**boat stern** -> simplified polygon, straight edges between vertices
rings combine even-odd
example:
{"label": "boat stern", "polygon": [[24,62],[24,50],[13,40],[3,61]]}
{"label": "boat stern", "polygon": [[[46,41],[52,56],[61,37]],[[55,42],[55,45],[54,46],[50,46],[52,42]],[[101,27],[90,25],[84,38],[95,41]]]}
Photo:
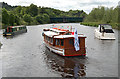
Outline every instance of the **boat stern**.
{"label": "boat stern", "polygon": [[101,36],[100,39],[103,40],[107,40],[105,39],[111,40],[115,40],[116,39],[114,33],[108,33],[102,34],[101,32]]}

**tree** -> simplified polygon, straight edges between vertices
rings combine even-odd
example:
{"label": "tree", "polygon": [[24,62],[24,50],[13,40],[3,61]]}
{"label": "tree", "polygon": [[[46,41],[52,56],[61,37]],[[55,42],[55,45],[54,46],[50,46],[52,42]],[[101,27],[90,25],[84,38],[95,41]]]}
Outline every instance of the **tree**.
{"label": "tree", "polygon": [[29,23],[29,25],[32,20],[31,16],[29,14],[25,14],[23,17],[24,21]]}
{"label": "tree", "polygon": [[16,25],[20,25],[20,20],[19,16],[15,15],[15,21]]}
{"label": "tree", "polygon": [[111,11],[108,7],[105,12],[103,17],[103,21],[106,23],[110,23],[112,18],[111,15],[112,17],[111,12]]}
{"label": "tree", "polygon": [[22,8],[23,7],[19,6],[15,8],[15,12],[18,13],[20,13],[22,9]]}
{"label": "tree", "polygon": [[2,24],[3,22],[6,26],[8,24],[9,20],[9,15],[6,9],[4,7],[2,10]]}
{"label": "tree", "polygon": [[38,14],[38,9],[36,5],[32,4],[29,6],[29,11],[30,15],[34,17],[35,16]]}
{"label": "tree", "polygon": [[15,22],[15,17],[12,12],[11,14],[10,12],[9,19],[9,25],[13,26]]}
{"label": "tree", "polygon": [[43,20],[42,15],[41,16],[40,14],[36,16],[36,21],[41,24],[43,23],[42,20],[42,18]]}
{"label": "tree", "polygon": [[47,14],[43,14],[43,23],[49,23],[50,22],[50,18]]}
{"label": "tree", "polygon": [[46,14],[38,14],[40,15],[36,16],[36,21],[40,23],[41,24],[49,23],[50,21],[50,17]]}

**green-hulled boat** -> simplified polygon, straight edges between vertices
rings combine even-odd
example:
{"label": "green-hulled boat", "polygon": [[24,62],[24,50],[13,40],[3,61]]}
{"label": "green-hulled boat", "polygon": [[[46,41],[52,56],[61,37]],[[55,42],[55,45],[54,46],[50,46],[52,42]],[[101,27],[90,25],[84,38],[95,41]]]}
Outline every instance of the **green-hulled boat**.
{"label": "green-hulled boat", "polygon": [[3,34],[4,36],[8,36],[17,35],[18,34],[27,32],[27,30],[26,26],[22,25],[20,26],[9,26],[4,30]]}

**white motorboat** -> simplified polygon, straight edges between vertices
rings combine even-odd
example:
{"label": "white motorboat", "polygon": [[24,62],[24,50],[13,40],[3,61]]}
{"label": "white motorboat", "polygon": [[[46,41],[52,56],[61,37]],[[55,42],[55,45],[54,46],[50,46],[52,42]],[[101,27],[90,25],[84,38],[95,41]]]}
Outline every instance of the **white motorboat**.
{"label": "white motorboat", "polygon": [[97,37],[97,38],[102,40],[103,39],[107,39],[105,40],[109,39],[111,40],[112,39],[116,39],[114,33],[113,29],[112,28],[109,24],[99,24],[98,28],[96,29],[95,30],[95,37]]}

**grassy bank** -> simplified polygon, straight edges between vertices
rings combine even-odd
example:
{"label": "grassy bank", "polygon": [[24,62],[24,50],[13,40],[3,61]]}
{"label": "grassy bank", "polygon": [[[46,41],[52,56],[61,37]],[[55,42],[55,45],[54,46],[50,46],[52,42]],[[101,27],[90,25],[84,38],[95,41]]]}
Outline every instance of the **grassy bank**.
{"label": "grassy bank", "polygon": [[[103,22],[82,22],[79,24],[89,26],[98,27],[99,24],[107,24]],[[120,24],[116,23],[107,23],[111,25],[113,29],[117,29],[120,30]]]}

